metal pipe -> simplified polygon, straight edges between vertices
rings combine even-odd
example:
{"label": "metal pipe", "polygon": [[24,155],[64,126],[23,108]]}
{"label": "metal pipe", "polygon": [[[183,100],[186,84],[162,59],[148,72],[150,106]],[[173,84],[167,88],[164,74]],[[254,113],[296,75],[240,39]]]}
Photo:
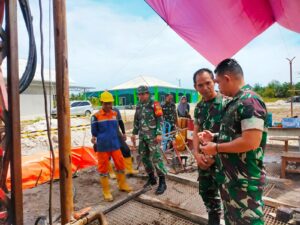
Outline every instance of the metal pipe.
{"label": "metal pipe", "polygon": [[105,216],[104,216],[102,212],[96,212],[89,214],[90,215],[84,217],[84,218],[77,220],[78,221],[68,223],[67,225],[85,225],[90,223],[96,220],[99,222],[99,225],[108,225],[108,223]]}
{"label": "metal pipe", "polygon": [[108,223],[104,215],[123,205],[129,201],[133,199],[134,199],[142,194],[146,193],[147,191],[151,190],[151,187],[150,186],[143,188],[138,191],[134,193],[129,194],[129,196],[113,205],[102,212],[96,209],[96,210],[83,218],[78,220],[75,222],[71,222],[65,225],[84,225],[89,223],[97,219],[100,224],[101,225],[108,225]]}
{"label": "metal pipe", "polygon": [[22,184],[21,156],[20,117],[19,77],[18,60],[18,41],[17,18],[17,0],[5,0],[7,17],[6,15],[6,22],[8,29],[8,44],[9,48],[7,60],[7,82],[9,110],[8,129],[8,148],[11,152],[11,187],[12,215],[12,220],[13,224],[18,225],[23,225],[23,207]]}
{"label": "metal pipe", "polygon": [[72,183],[71,158],[71,142],[70,119],[69,87],[68,66],[67,36],[66,17],[66,0],[54,0],[53,3],[54,32],[55,48],[56,79],[57,112],[58,120],[59,157],[60,185],[60,193],[61,213],[62,217],[61,222],[63,224],[69,223],[73,212]]}
{"label": "metal pipe", "polygon": [[146,193],[147,191],[151,190],[151,187],[149,186],[144,188],[143,188],[136,192],[131,194],[126,198],[120,201],[103,211],[103,214],[106,214],[121,206],[131,200],[137,197],[142,194]]}
{"label": "metal pipe", "polygon": [[291,93],[291,103],[290,107],[291,113],[291,117],[293,117],[293,103],[294,91],[293,86],[292,71],[292,65],[293,61],[295,58],[294,56],[292,59],[286,58],[289,62],[290,68],[290,87],[291,91],[290,89]]}

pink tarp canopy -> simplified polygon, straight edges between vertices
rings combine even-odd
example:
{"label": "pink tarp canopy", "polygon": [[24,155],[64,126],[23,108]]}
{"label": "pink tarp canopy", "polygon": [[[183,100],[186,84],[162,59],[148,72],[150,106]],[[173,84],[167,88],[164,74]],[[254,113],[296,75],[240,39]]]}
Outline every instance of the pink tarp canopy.
{"label": "pink tarp canopy", "polygon": [[232,56],[253,39],[264,31],[274,23],[277,22],[284,27],[293,31],[300,33],[300,0],[145,0],[177,34],[181,37],[208,60],[215,65],[224,59]]}

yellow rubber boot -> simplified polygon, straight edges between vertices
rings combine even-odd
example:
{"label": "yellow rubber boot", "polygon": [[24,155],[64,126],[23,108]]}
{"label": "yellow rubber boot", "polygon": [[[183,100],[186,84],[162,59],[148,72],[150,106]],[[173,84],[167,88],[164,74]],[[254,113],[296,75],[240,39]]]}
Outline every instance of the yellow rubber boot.
{"label": "yellow rubber boot", "polygon": [[126,177],[124,173],[118,173],[116,174],[118,183],[119,190],[127,192],[131,192],[133,189],[128,185],[126,181]]}
{"label": "yellow rubber boot", "polygon": [[127,157],[129,158],[124,158],[125,166],[125,174],[135,175],[139,173],[139,171],[138,170],[134,170],[133,168],[132,157]]}
{"label": "yellow rubber boot", "polygon": [[100,177],[100,182],[102,186],[102,191],[104,199],[104,200],[109,201],[113,201],[113,198],[110,191],[109,178],[106,176],[102,176],[104,177]]}
{"label": "yellow rubber boot", "polygon": [[112,164],[113,163],[109,162],[108,170],[109,174],[109,177],[112,179],[116,179],[116,175],[113,169]]}

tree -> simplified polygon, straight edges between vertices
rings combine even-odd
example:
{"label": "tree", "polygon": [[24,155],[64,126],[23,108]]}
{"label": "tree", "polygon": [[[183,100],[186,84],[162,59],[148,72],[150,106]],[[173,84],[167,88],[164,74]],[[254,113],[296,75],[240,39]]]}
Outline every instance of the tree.
{"label": "tree", "polygon": [[262,87],[259,83],[255,83],[253,87],[253,90],[257,93],[262,96],[262,95],[264,91],[264,87]]}
{"label": "tree", "polygon": [[99,98],[95,97],[91,97],[90,99],[89,97],[89,100],[93,106],[95,108],[100,105],[100,103]]}
{"label": "tree", "polygon": [[296,89],[295,93],[296,95],[300,95],[300,82],[299,82],[294,85],[295,87],[295,91]]}

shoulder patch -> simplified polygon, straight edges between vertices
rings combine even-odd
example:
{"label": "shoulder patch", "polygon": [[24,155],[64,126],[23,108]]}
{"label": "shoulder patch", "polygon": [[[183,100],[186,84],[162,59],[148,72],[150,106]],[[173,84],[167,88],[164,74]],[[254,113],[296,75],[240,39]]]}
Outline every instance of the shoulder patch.
{"label": "shoulder patch", "polygon": [[157,101],[155,101],[153,105],[154,105],[154,110],[155,116],[159,117],[163,115],[162,107],[161,107],[159,102]]}

